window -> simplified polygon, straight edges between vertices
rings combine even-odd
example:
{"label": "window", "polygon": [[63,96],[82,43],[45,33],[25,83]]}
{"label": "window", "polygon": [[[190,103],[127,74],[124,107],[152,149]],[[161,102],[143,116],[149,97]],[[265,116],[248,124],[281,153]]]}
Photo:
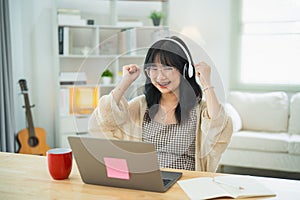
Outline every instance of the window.
{"label": "window", "polygon": [[268,85],[287,86],[296,86],[299,90],[300,82],[300,0],[242,0],[241,11],[240,54],[239,83],[246,85],[253,85],[264,86]]}

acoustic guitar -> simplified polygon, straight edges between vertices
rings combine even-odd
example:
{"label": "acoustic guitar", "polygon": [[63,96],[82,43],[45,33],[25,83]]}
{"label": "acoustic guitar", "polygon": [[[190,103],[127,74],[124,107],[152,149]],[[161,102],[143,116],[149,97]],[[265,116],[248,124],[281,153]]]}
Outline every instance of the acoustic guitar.
{"label": "acoustic guitar", "polygon": [[20,84],[21,91],[24,97],[25,105],[26,114],[27,124],[27,128],[24,129],[19,131],[17,135],[17,138],[20,145],[19,153],[27,154],[42,155],[46,155],[47,150],[51,149],[50,148],[46,143],[46,133],[44,129],[36,127],[34,127],[31,111],[31,106],[29,101],[28,92],[26,81],[27,80],[21,79],[19,81],[19,86]]}

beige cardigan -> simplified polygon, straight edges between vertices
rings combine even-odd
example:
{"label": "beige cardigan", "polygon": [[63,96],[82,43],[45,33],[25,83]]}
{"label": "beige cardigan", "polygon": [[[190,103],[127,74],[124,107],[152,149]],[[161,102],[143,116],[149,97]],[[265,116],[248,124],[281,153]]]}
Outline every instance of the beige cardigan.
{"label": "beige cardigan", "polygon": [[[94,111],[89,121],[89,131],[93,136],[116,139],[142,141],[142,125],[145,112],[147,107],[145,97],[144,95],[139,96],[128,102],[123,97],[118,106],[112,97],[112,93],[109,94],[100,98],[98,106]],[[195,158],[196,170],[203,171],[215,172],[222,154],[227,147],[233,131],[231,119],[224,110],[223,106],[221,106],[219,114],[215,119],[208,119],[206,104],[203,100],[198,106],[197,111],[197,120],[196,141]]]}

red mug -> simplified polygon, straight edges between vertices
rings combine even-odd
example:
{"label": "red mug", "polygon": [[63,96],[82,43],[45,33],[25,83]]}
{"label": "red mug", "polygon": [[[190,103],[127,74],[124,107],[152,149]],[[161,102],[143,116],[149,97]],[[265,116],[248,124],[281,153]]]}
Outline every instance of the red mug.
{"label": "red mug", "polygon": [[66,179],[69,177],[72,167],[72,150],[69,148],[55,148],[47,151],[48,170],[49,170],[51,177],[56,180],[61,180]]}

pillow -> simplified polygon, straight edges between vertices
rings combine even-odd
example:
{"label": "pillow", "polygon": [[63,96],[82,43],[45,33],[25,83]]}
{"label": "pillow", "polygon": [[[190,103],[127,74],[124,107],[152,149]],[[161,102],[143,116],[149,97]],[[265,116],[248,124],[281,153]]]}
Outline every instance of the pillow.
{"label": "pillow", "polygon": [[237,132],[242,129],[242,122],[241,118],[239,114],[233,106],[229,103],[225,103],[224,108],[228,115],[231,117],[233,125],[233,131],[236,132]]}
{"label": "pillow", "polygon": [[300,101],[300,93],[296,93],[291,97],[290,104],[290,112],[289,129],[289,133],[294,134],[298,134],[300,135]]}
{"label": "pillow", "polygon": [[287,132],[288,118],[288,95],[284,92],[270,92],[260,93],[238,92],[231,92],[229,96],[229,101],[234,107],[240,115],[242,121],[243,129],[246,130],[260,131],[279,132]]}

